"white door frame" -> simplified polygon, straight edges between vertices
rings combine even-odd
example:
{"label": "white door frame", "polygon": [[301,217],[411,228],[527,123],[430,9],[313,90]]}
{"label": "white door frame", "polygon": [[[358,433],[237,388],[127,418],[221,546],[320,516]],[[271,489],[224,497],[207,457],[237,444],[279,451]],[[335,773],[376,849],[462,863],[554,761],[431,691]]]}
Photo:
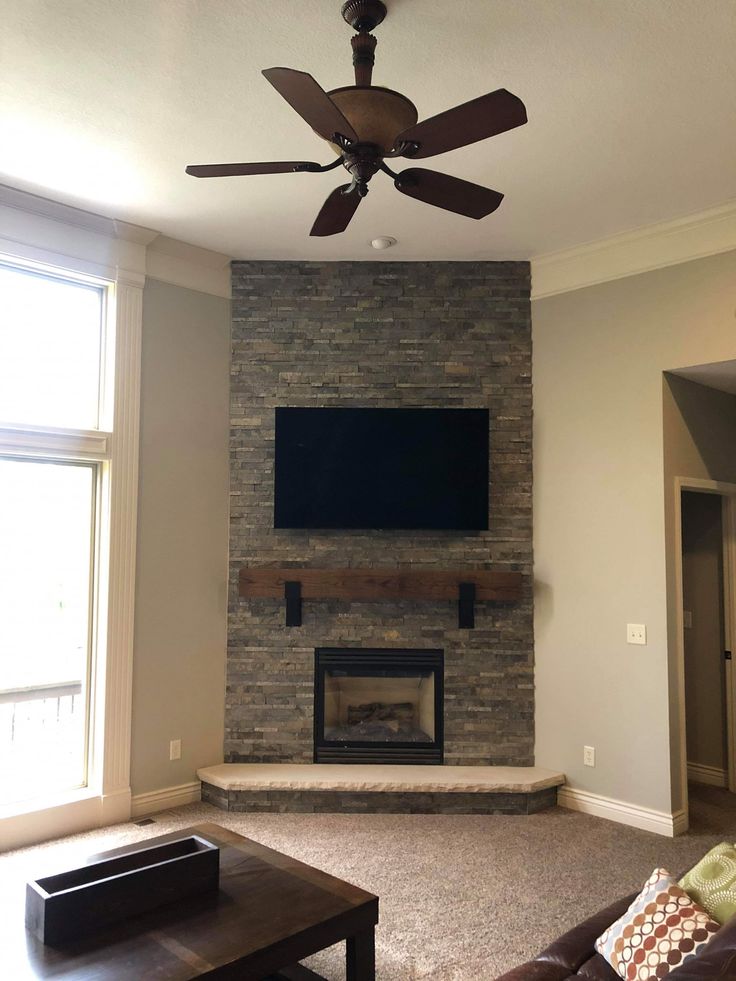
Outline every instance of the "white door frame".
{"label": "white door frame", "polygon": [[[682,791],[686,814],[687,807],[686,693],[685,686],[684,617],[682,535],[682,491],[690,491],[719,495],[722,499],[722,518],[724,585],[724,649],[733,651],[736,640],[736,484],[721,481],[675,476],[675,577],[676,599],[676,647]],[[736,671],[732,660],[726,660],[725,668],[728,775],[728,789],[736,793]]]}

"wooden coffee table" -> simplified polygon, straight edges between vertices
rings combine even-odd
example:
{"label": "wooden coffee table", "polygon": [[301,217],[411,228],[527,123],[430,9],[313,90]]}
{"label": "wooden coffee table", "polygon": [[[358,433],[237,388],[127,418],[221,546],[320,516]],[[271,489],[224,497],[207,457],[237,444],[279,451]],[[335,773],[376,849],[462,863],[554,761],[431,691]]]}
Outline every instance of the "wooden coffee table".
{"label": "wooden coffee table", "polygon": [[[133,918],[58,949],[45,946],[24,927],[25,892],[22,883],[0,886],[0,976],[13,981],[46,978],[68,981],[127,981],[187,981],[209,976],[222,981],[251,981],[268,978],[274,981],[306,981],[321,977],[298,964],[300,960],[339,941],[346,940],[347,981],[375,981],[374,927],[378,921],[378,897],[361,889],[214,824],[207,823],[146,840],[145,844],[163,843],[195,833],[220,846],[220,891],[173,904]],[[89,861],[121,855],[141,847],[142,842],[90,856]]]}

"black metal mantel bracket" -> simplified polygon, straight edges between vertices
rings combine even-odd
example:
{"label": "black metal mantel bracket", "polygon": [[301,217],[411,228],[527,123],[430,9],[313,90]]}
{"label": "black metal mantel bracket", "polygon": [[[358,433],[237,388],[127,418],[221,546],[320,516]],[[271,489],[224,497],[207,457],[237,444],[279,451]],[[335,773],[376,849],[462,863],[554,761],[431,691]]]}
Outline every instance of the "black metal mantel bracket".
{"label": "black metal mantel bracket", "polygon": [[301,585],[301,581],[286,581],[284,584],[284,594],[286,606],[286,610],[285,625],[291,627],[297,627],[302,625],[302,606]]}
{"label": "black metal mantel bracket", "polygon": [[474,622],[474,607],[476,596],[476,585],[472,582],[461,582],[458,587],[459,591],[458,600],[458,627],[462,629],[473,629],[475,625]]}

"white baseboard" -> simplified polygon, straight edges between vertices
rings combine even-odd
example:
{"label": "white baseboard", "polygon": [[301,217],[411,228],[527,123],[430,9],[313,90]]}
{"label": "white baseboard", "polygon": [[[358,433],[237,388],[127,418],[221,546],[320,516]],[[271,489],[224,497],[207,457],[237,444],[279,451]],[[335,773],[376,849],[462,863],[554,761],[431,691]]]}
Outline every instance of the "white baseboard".
{"label": "white baseboard", "polygon": [[687,767],[687,774],[688,780],[695,782],[724,788],[728,786],[728,771],[721,768],[711,766],[688,762]]}
{"label": "white baseboard", "polygon": [[103,795],[97,794],[86,787],[77,791],[69,792],[41,802],[26,802],[27,809],[23,809],[23,805],[17,805],[15,811],[11,808],[0,808],[0,852],[8,849],[23,847],[113,824],[127,822],[130,818],[131,800],[130,789],[126,788]]}
{"label": "white baseboard", "polygon": [[131,805],[131,817],[135,818],[186,804],[198,802],[201,800],[201,784],[199,780],[192,782],[132,796]]}
{"label": "white baseboard", "polygon": [[689,827],[687,812],[683,808],[673,813],[673,828],[674,836],[678,836],[685,833]]}
{"label": "white baseboard", "polygon": [[81,791],[79,799],[65,801],[18,814],[0,815],[0,852],[12,849],[29,846],[52,839],[66,836],[101,826],[101,797]]}
{"label": "white baseboard", "polygon": [[687,829],[687,823],[684,811],[678,811],[674,813],[661,812],[589,792],[563,786],[558,789],[558,805],[570,809],[669,837],[674,837]]}
{"label": "white baseboard", "polygon": [[131,813],[131,794],[130,787],[127,787],[122,790],[102,795],[100,798],[100,824],[104,826],[128,821]]}

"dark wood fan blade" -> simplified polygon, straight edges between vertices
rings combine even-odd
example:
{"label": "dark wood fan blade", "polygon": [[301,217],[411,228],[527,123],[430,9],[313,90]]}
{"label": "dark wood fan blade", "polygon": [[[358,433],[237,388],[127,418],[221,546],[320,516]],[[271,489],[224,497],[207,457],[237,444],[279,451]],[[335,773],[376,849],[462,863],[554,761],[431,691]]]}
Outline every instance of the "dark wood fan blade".
{"label": "dark wood fan blade", "polygon": [[342,232],[346,229],[359,205],[361,198],[356,189],[350,190],[351,184],[346,184],[337,188],[328,196],[319,213],[310,232],[310,236],[328,236]]}
{"label": "dark wood fan blade", "polygon": [[[410,144],[405,155],[414,158],[425,158],[468,145],[504,132],[527,123],[526,107],[519,98],[504,89],[499,89],[423,121],[400,133],[395,142],[397,149],[403,143]],[[411,143],[418,146],[417,151],[411,150]]]}
{"label": "dark wood fan blade", "polygon": [[199,165],[191,165],[186,167],[186,173],[199,178],[272,174],[295,172],[315,168],[319,169],[320,165],[315,163],[303,161],[283,161],[279,162],[267,162]]}
{"label": "dark wood fan blade", "polygon": [[261,72],[278,92],[307,123],[321,136],[330,141],[338,134],[354,142],[358,140],[357,134],[334,103],[311,75],[307,73],[282,67],[274,67]]}
{"label": "dark wood fan blade", "polygon": [[400,173],[395,181],[395,186],[403,193],[416,199],[443,209],[475,219],[480,219],[497,209],[503,199],[503,194],[473,183],[438,172],[421,168],[410,168]]}

